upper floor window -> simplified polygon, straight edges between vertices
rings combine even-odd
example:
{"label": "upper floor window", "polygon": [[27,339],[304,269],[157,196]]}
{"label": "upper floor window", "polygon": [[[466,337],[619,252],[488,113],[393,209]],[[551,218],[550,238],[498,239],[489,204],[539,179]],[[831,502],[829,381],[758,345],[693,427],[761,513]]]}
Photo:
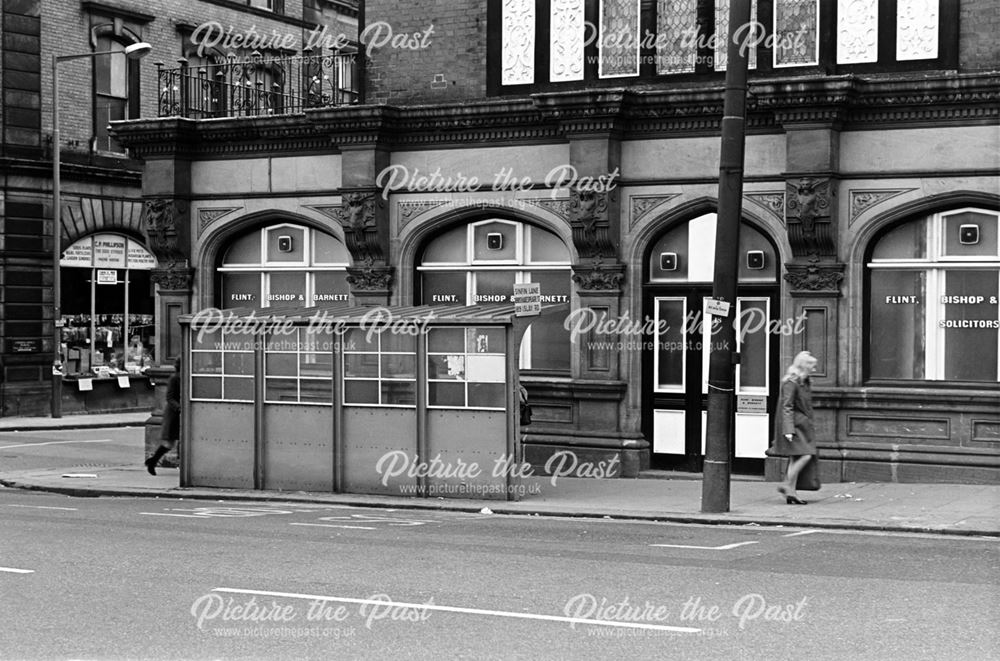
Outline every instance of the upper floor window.
{"label": "upper floor window", "polygon": [[95,56],[94,61],[94,131],[95,151],[121,153],[125,151],[108,130],[110,122],[120,120],[137,118],[139,114],[139,69],[137,61],[129,60],[125,55],[125,44],[111,37],[101,36],[96,39],[95,52],[107,52],[111,54]]}
{"label": "upper floor window", "polygon": [[273,12],[279,14],[284,14],[284,0],[246,0],[248,6]]}
{"label": "upper floor window", "polygon": [[967,208],[944,212],[896,226],[885,232],[874,242],[868,261],[868,376],[872,379],[952,381],[997,383],[1000,378],[1000,317],[997,310],[1000,293],[1000,240],[998,236],[998,212],[981,209]]}
{"label": "upper floor window", "polygon": [[[717,77],[726,69],[730,0],[490,0],[489,80],[491,93],[516,93],[600,81],[621,84],[621,79],[657,79],[662,76]],[[935,69],[955,69],[958,18],[956,3],[931,0],[752,0],[750,23],[735,30],[738,43],[745,45],[750,68],[758,74],[784,75],[808,67],[823,73]]]}

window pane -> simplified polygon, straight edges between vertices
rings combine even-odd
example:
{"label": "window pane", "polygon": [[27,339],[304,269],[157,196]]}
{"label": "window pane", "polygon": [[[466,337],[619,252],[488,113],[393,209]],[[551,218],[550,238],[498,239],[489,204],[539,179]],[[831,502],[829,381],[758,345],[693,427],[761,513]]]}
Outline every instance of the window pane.
{"label": "window pane", "polygon": [[444,263],[467,263],[468,259],[467,237],[468,229],[465,224],[448,231],[433,239],[426,247],[421,264]]}
{"label": "window pane", "polygon": [[877,379],[925,379],[925,352],[926,272],[913,271],[875,270],[871,272],[871,309],[870,314],[871,332],[869,353],[871,377]]}
{"label": "window pane", "polygon": [[328,379],[304,379],[300,381],[300,394],[299,399],[303,402],[315,402],[332,403],[332,381]]}
{"label": "window pane", "polygon": [[416,335],[411,335],[407,333],[395,333],[388,330],[381,334],[381,352],[399,352],[416,353]]}
{"label": "window pane", "polygon": [[817,18],[819,8],[817,0],[776,0],[774,8],[775,14],[774,20],[775,24],[774,63],[775,67],[817,64],[818,49]]}
{"label": "window pane", "polygon": [[226,377],[224,380],[224,398],[228,400],[254,400],[254,378],[240,378]]}
{"label": "window pane", "polygon": [[475,226],[473,232],[473,255],[475,260],[512,260],[516,258],[517,238],[517,225],[508,223],[493,222]]}
{"label": "window pane", "polygon": [[300,355],[300,373],[302,376],[315,377],[332,377],[332,353],[306,353]]}
{"label": "window pane", "polygon": [[658,39],[656,44],[657,74],[686,73],[694,73],[698,50],[695,42],[690,35],[698,29],[696,0],[658,0],[656,10]]}
{"label": "window pane", "polygon": [[688,266],[688,244],[689,228],[687,222],[661,237],[653,247],[650,258],[650,278],[654,280],[687,280]]}
{"label": "window pane", "polygon": [[965,212],[944,217],[944,254],[948,256],[969,257],[998,257],[998,224],[996,215],[973,212]]}
{"label": "window pane", "polygon": [[430,328],[428,334],[428,351],[434,353],[464,353],[465,349],[465,339],[463,329],[459,328]]}
{"label": "window pane", "polygon": [[281,227],[264,231],[267,238],[266,257],[269,262],[295,262],[300,263],[305,261],[304,243],[305,239],[305,229],[296,227]]}
{"label": "window pane", "polygon": [[261,263],[260,242],[260,231],[255,231],[234,241],[226,252],[223,261],[223,266],[238,264],[249,264],[256,265]]}
{"label": "window pane", "polygon": [[269,376],[297,376],[297,367],[296,363],[297,356],[294,354],[268,354],[266,357],[266,374]]}
{"label": "window pane", "polygon": [[297,387],[297,383],[295,379],[281,379],[267,378],[265,381],[265,399],[269,401],[285,402],[292,401],[298,401]]}
{"label": "window pane", "polygon": [[739,350],[741,355],[740,370],[740,387],[744,388],[753,387],[766,387],[767,368],[768,316],[768,301],[742,301],[740,320],[740,333],[741,345]]}
{"label": "window pane", "polygon": [[403,405],[412,406],[416,404],[415,393],[415,389],[416,385],[414,381],[382,381],[381,386],[382,404],[389,405]]}
{"label": "window pane", "polygon": [[493,271],[475,273],[476,292],[475,303],[509,303],[513,290],[513,286],[515,277],[513,272]]}
{"label": "window pane", "polygon": [[465,407],[465,387],[464,383],[450,383],[430,382],[428,385],[428,406],[440,406]]}
{"label": "window pane", "polygon": [[220,330],[207,331],[203,333],[199,329],[198,333],[192,333],[193,349],[197,350],[201,349],[216,350],[221,349],[221,344],[222,335]]}
{"label": "window pane", "polygon": [[192,398],[197,399],[221,399],[222,395],[222,379],[213,377],[202,377],[192,376]]}
{"label": "window pane", "polygon": [[886,233],[878,242],[872,256],[872,260],[893,259],[921,259],[927,257],[926,238],[926,229],[927,225],[925,219],[904,224]]}
{"label": "window pane", "polygon": [[497,328],[466,328],[466,351],[469,353],[501,353],[505,352],[504,333],[503,329]]}
{"label": "window pane", "polygon": [[[778,261],[770,243],[764,235],[754,228],[746,224],[741,224],[740,231],[740,239],[738,277],[741,282],[752,281],[765,281],[772,282],[777,279],[777,271]],[[762,268],[751,268],[751,250],[764,254],[762,263],[758,261],[759,257],[755,255],[753,266],[762,266]]]}
{"label": "window pane", "polygon": [[222,273],[222,300],[219,304],[223,309],[241,307],[253,307],[258,306],[261,287],[260,282],[260,273]]}
{"label": "window pane", "polygon": [[349,293],[350,289],[346,279],[346,272],[315,272],[314,277],[313,305],[321,305],[335,303],[346,303],[350,301]]}
{"label": "window pane", "polygon": [[305,282],[305,274],[301,272],[283,272],[281,273],[271,273],[268,299],[270,307],[289,307],[304,306]]}
{"label": "window pane", "polygon": [[432,355],[428,357],[428,379],[449,379],[462,380],[465,376],[464,354],[457,354],[455,355]]}
{"label": "window pane", "polygon": [[505,399],[506,388],[504,383],[470,383],[468,393],[469,399],[468,406],[473,407],[504,408],[506,404]]}
{"label": "window pane", "polygon": [[656,375],[658,388],[677,387],[684,385],[684,345],[685,337],[683,333],[684,326],[685,304],[684,299],[658,300],[656,304],[657,315],[656,319],[657,325],[657,366]]}
{"label": "window pane", "polygon": [[415,356],[410,355],[392,354],[381,356],[382,366],[381,376],[384,378],[415,378]]}
{"label": "window pane", "polygon": [[954,270],[945,272],[946,279],[944,304],[945,314],[941,323],[945,329],[945,379],[952,380],[994,382],[998,380],[998,325],[998,309],[997,300],[1000,295],[1000,271],[962,271]]}
{"label": "window pane", "polygon": [[314,251],[315,258],[313,263],[328,265],[328,264],[345,265],[351,264],[351,259],[347,250],[343,243],[334,237],[323,232],[313,231]]}
{"label": "window pane", "polygon": [[372,332],[369,339],[369,329],[363,329],[359,327],[350,327],[344,335],[344,340],[345,350],[349,351],[378,352],[379,335]]}
{"label": "window pane", "polygon": [[[570,331],[564,327],[567,312],[545,314],[533,322],[530,327],[531,357],[531,369],[558,370],[570,370]],[[543,303],[556,303],[569,302],[570,282],[569,273],[561,271],[543,272],[532,272],[531,281],[539,283]]]}
{"label": "window pane", "polygon": [[524,230],[529,234],[530,248],[529,262],[570,262],[570,255],[568,249],[561,239],[555,234],[540,228],[527,226]]}
{"label": "window pane", "polygon": [[466,271],[460,272],[422,272],[421,277],[421,304],[437,304],[441,303],[466,304]]}
{"label": "window pane", "polygon": [[227,375],[239,375],[252,376],[254,373],[254,359],[255,357],[253,353],[224,353],[224,373]]}
{"label": "window pane", "polygon": [[344,363],[345,377],[366,378],[377,378],[379,366],[377,354],[349,354],[344,356]]}
{"label": "window pane", "polygon": [[364,381],[344,380],[344,400],[345,404],[379,404],[379,381]]}

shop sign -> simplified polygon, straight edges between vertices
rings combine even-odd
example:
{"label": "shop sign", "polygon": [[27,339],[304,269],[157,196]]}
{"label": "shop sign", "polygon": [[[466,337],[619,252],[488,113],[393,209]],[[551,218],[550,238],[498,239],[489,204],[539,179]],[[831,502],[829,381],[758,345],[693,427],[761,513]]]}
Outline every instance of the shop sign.
{"label": "shop sign", "polygon": [[512,300],[515,308],[515,316],[532,316],[541,314],[541,304],[540,283],[524,283],[522,284],[514,284]]}
{"label": "shop sign", "polygon": [[760,395],[739,395],[737,398],[737,412],[741,413],[758,414],[767,414],[767,405],[766,396]]}
{"label": "shop sign", "polygon": [[25,340],[8,340],[8,351],[11,353],[36,353],[42,350],[40,339],[29,339]]}
{"label": "shop sign", "polygon": [[60,261],[60,266],[75,267],[91,267],[92,263],[92,245],[90,236],[79,240],[65,250]]}
{"label": "shop sign", "polygon": [[156,258],[142,246],[135,241],[129,240],[127,253],[128,263],[128,268],[140,270],[153,270],[156,266]]}
{"label": "shop sign", "polygon": [[97,235],[93,241],[93,264],[95,268],[126,268],[126,243],[124,237],[120,237],[112,235]]}
{"label": "shop sign", "polygon": [[97,278],[96,283],[99,285],[113,285],[118,284],[117,270],[99,269],[97,272]]}

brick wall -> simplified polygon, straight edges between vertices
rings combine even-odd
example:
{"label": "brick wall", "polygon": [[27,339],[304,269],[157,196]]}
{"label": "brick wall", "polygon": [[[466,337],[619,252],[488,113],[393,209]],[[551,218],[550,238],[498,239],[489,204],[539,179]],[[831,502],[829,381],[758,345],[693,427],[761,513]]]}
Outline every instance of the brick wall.
{"label": "brick wall", "polygon": [[[234,32],[241,33],[253,27],[258,33],[291,36],[297,52],[315,26],[305,26],[301,21],[303,14],[302,0],[285,0],[285,17],[294,20],[286,20],[262,11],[249,11],[222,0],[145,0],[141,3],[107,2],[108,5],[125,7],[156,17],[150,22],[134,21],[124,18],[124,25],[153,46],[153,51],[140,63],[141,93],[141,117],[155,117],[158,113],[157,103],[158,93],[155,61],[163,62],[166,68],[178,67],[177,60],[183,56],[185,35],[177,26],[198,26],[207,21],[217,22],[226,31],[232,26]],[[79,1],[42,2],[42,49],[44,64],[42,68],[42,133],[47,136],[51,134],[51,75],[48,57],[54,52],[65,54],[93,52],[90,35],[92,25],[112,23],[113,18],[86,11]],[[88,151],[93,131],[93,63],[91,59],[60,63],[60,114],[63,150]]]}
{"label": "brick wall", "polygon": [[[426,48],[414,50],[385,46],[371,50],[367,68],[367,102],[396,104],[445,102],[484,98],[486,93],[486,0],[414,0],[408,4],[405,12],[400,12],[398,0],[369,0],[365,6],[365,22],[369,38],[378,38],[376,24],[383,23],[390,25],[394,37],[420,35],[433,28],[426,40]],[[389,31],[383,30],[382,39]]]}
{"label": "brick wall", "polygon": [[995,0],[962,0],[960,7],[960,27],[959,52],[960,70],[969,71],[996,70],[1000,69],[1000,20],[1000,4]]}

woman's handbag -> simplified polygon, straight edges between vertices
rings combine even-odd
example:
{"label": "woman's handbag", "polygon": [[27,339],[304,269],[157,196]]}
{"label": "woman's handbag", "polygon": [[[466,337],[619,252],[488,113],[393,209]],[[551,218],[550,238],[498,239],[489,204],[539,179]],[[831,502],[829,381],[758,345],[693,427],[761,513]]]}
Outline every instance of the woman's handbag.
{"label": "woman's handbag", "polygon": [[806,465],[802,468],[797,477],[796,490],[816,491],[821,488],[818,459],[814,454]]}

